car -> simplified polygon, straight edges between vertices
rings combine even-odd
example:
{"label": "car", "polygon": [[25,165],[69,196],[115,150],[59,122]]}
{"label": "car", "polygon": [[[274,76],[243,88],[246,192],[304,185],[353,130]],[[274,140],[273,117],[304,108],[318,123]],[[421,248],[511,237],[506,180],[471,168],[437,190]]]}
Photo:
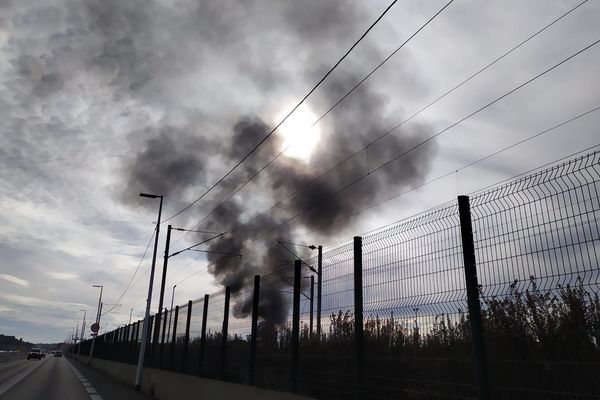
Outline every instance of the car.
{"label": "car", "polygon": [[43,356],[40,348],[31,348],[27,356],[27,360],[34,359],[41,360]]}
{"label": "car", "polygon": [[54,353],[54,357],[62,357],[62,352],[60,351],[55,351]]}

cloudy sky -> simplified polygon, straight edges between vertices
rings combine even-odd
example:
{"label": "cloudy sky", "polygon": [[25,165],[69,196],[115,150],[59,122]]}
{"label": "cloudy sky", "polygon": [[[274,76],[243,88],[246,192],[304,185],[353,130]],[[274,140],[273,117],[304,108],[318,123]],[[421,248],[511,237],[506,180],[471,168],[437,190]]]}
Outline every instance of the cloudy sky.
{"label": "cloudy sky", "polygon": [[[138,198],[140,190],[165,195],[163,219],[170,217],[205,192],[277,124],[385,9],[390,1],[316,0],[130,1],[0,0],[0,332],[33,341],[63,341],[86,308],[89,318],[95,313],[98,291],[92,284],[104,284],[104,328],[126,323],[132,308],[135,320],[143,314],[152,247],[140,262],[154,231],[158,201]],[[580,1],[455,1],[324,118],[312,124],[447,3],[439,1],[399,1],[342,63],[272,137],[238,169],[196,204],[162,225],[159,256],[164,242],[165,225],[232,233],[210,247],[222,251],[243,250],[244,262],[217,264],[200,253],[185,252],[171,259],[167,290],[177,283],[176,304],[198,297],[262,271],[279,254],[264,256],[278,239],[332,245],[494,183],[597,144],[600,112],[596,112],[366,212],[357,213],[373,204],[416,187],[539,132],[600,106],[599,43],[387,166],[382,165],[516,87],[600,39],[600,3],[588,0],[556,23],[376,143],[371,142],[580,3]],[[208,237],[174,231],[172,250],[182,249]],[[213,209],[275,158],[271,164],[209,216]],[[323,173],[355,153],[353,157],[321,178]],[[360,178],[359,182],[336,195],[339,190]]]}

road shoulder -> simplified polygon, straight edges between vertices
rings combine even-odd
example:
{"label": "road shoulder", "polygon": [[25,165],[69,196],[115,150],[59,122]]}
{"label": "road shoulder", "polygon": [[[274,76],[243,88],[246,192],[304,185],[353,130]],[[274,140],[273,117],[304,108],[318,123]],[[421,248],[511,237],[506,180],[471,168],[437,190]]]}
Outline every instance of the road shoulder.
{"label": "road shoulder", "polygon": [[[69,358],[68,361],[74,369],[76,374],[84,386],[87,381],[90,385],[85,387],[93,400],[125,399],[130,400],[148,400],[153,399],[149,396],[134,389],[133,385],[127,385],[112,378],[106,374],[74,359]],[[86,388],[92,387],[93,391]]]}

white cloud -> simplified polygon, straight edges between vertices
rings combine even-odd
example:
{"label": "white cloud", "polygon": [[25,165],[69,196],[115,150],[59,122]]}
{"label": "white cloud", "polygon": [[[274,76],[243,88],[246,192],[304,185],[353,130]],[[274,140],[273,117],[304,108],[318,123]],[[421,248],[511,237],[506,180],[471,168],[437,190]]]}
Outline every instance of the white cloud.
{"label": "white cloud", "polygon": [[77,277],[77,275],[72,273],[58,272],[47,272],[46,275],[53,279],[60,280],[69,280],[73,279]]}
{"label": "white cloud", "polygon": [[0,274],[0,279],[22,286],[27,287],[29,287],[29,283],[25,280],[14,276],[12,275],[4,274]]}

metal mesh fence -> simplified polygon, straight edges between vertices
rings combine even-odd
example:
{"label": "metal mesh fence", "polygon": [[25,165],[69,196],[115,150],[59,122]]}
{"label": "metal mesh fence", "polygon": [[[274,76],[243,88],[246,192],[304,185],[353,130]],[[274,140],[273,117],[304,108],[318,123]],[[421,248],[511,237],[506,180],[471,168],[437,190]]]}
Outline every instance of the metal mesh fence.
{"label": "metal mesh fence", "polygon": [[460,226],[457,205],[450,204],[363,237],[363,281],[366,347],[367,391],[389,397],[469,397],[473,396],[471,372],[472,361],[466,343],[464,321],[467,308]]}
{"label": "metal mesh fence", "polygon": [[597,328],[599,319],[598,296],[600,242],[598,224],[600,215],[599,192],[600,170],[599,166],[600,154],[593,153],[569,161],[472,197],[472,216],[482,304],[484,310],[488,356],[493,387],[498,398],[598,398],[600,387],[596,378],[600,371],[599,332]]}
{"label": "metal mesh fence", "polygon": [[[355,274],[355,248],[353,242],[323,251],[321,276],[315,271],[318,261],[313,252],[302,261],[298,316],[292,313],[294,293],[294,265],[292,257],[261,277],[255,340],[251,337],[254,292],[252,282],[246,282],[241,289],[231,292],[227,325],[224,321],[226,292],[220,291],[209,296],[204,317],[204,299],[195,300],[163,316],[167,335],[151,358],[150,365],[181,372],[332,399],[354,398],[357,393],[365,399],[403,399],[476,398],[482,383],[475,380],[479,360],[487,367],[493,399],[600,399],[600,386],[596,378],[600,369],[600,302],[598,298],[600,235],[597,222],[600,216],[600,153],[594,152],[471,196],[470,210],[478,287],[467,295],[465,258],[469,242],[463,247],[465,223],[456,204],[447,204],[365,235],[362,239],[362,281]],[[98,337],[95,356],[134,363],[139,350],[142,323],[135,323],[130,331],[105,333]],[[485,351],[474,357],[477,340],[476,324],[484,339]],[[481,306],[481,322],[474,318],[467,297]],[[322,282],[321,317],[317,322],[318,280]],[[299,323],[297,354],[291,322],[296,316]],[[362,303],[354,304],[357,281],[362,285]],[[90,351],[90,340],[81,344],[82,351]],[[206,334],[202,340],[202,321],[206,316]],[[360,329],[354,324],[359,315],[364,319]],[[278,315],[275,323],[264,318],[268,315]],[[320,321],[321,335],[316,333]],[[224,340],[224,324],[228,330]]]}

